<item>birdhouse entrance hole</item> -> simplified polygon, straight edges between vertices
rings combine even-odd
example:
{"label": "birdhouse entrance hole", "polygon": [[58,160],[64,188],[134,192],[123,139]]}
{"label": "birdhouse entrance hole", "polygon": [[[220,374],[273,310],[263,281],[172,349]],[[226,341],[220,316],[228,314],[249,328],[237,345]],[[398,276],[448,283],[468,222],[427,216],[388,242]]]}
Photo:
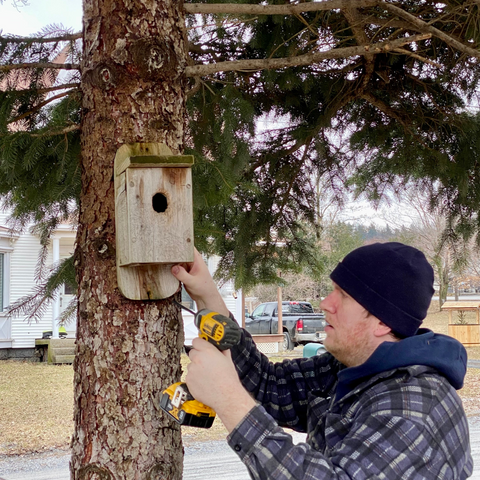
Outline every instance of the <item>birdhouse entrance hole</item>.
{"label": "birdhouse entrance hole", "polygon": [[166,196],[161,193],[157,193],[153,196],[152,200],[152,204],[153,208],[157,213],[161,213],[165,212],[168,206],[168,202]]}
{"label": "birdhouse entrance hole", "polygon": [[171,274],[171,266],[179,263],[192,262],[194,258],[193,232],[192,171],[194,160],[193,155],[174,155],[167,145],[160,143],[134,143],[122,145],[116,152],[114,166],[115,190],[115,205],[116,259],[118,288],[125,297],[134,300],[158,300],[173,296],[179,290],[179,281]]}

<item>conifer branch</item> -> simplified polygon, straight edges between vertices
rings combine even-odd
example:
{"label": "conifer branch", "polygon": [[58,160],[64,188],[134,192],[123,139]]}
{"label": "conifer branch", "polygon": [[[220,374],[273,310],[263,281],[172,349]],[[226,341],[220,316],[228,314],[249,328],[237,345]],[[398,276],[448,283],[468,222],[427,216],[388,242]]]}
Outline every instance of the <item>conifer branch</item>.
{"label": "conifer branch", "polygon": [[74,34],[67,34],[55,37],[20,37],[14,36],[10,37],[0,36],[0,43],[4,42],[7,43],[43,43],[56,43],[66,41],[74,41],[78,39],[82,38],[82,32],[78,32]]}
{"label": "conifer branch", "polygon": [[[353,3],[356,9],[378,6],[393,14],[407,23],[401,25],[407,28],[412,27],[422,33],[428,33],[442,40],[459,51],[475,58],[480,58],[480,51],[468,46],[417,17],[407,12],[401,8],[391,3],[380,0],[357,0],[353,2],[350,0],[327,0],[320,2],[315,2],[281,5],[224,4],[219,4],[189,3],[184,5],[185,12],[191,14],[199,13],[204,14],[230,14],[253,15],[279,15],[298,14],[303,12],[322,11],[336,9],[345,10],[351,8]],[[375,19],[371,21],[381,24],[385,22],[385,20],[379,19]],[[386,19],[386,24],[392,26],[394,22]]]}
{"label": "conifer branch", "polygon": [[40,279],[40,283],[36,285],[32,293],[20,298],[9,307],[9,314],[15,317],[23,314],[27,316],[27,321],[37,321],[41,318],[49,304],[57,298],[60,293],[60,289],[63,284],[69,285],[73,288],[77,287],[74,277],[74,272],[73,255],[59,262],[48,270],[46,279]]}
{"label": "conifer branch", "polygon": [[50,63],[48,62],[44,63],[40,62],[38,63],[23,63],[4,65],[0,65],[0,72],[9,72],[14,70],[31,69],[37,69],[35,68],[44,69],[70,70],[80,70],[80,64],[72,64]]}
{"label": "conifer branch", "polygon": [[288,185],[286,192],[283,196],[283,200],[279,206],[280,212],[278,213],[282,216],[284,215],[284,211],[287,203],[288,198],[291,196],[291,192],[306,161],[307,155],[308,155],[308,151],[312,142],[312,137],[310,136],[303,144],[305,148],[303,153],[302,158],[298,163]]}
{"label": "conifer branch", "polygon": [[408,124],[398,113],[389,106],[373,95],[369,93],[364,93],[360,96],[362,98],[377,108],[391,118],[395,119],[398,122],[405,128],[410,131]]}
{"label": "conifer branch", "polygon": [[49,98],[46,100],[36,105],[32,109],[9,121],[7,124],[11,124],[19,121],[38,111],[45,106],[53,101],[68,95],[70,94],[70,91],[66,91],[68,92],[63,92],[59,94]]}
{"label": "conifer branch", "polygon": [[457,50],[472,57],[480,58],[480,51],[476,49],[467,46],[449,35],[434,27],[419,18],[392,4],[387,2],[382,2],[383,8],[408,22],[417,29],[422,32],[428,33],[440,39]]}
{"label": "conifer branch", "polygon": [[220,62],[212,64],[203,65],[187,66],[185,72],[188,77],[209,75],[214,73],[230,71],[254,71],[266,69],[279,69],[289,67],[310,65],[328,59],[337,59],[388,52],[404,45],[424,40],[431,38],[432,34],[420,34],[389,41],[379,42],[374,44],[333,49],[326,51],[311,53],[303,55],[281,58],[254,60],[243,60]]}
{"label": "conifer branch", "polygon": [[[199,13],[204,14],[235,14],[258,15],[280,15],[297,14],[305,12],[319,11],[323,11],[335,9],[344,9],[352,6],[352,0],[327,0],[320,2],[314,2],[294,4],[278,5],[229,4],[186,3],[184,6],[185,12],[191,14]],[[380,0],[355,0],[355,7],[360,8],[376,6],[384,2]]]}

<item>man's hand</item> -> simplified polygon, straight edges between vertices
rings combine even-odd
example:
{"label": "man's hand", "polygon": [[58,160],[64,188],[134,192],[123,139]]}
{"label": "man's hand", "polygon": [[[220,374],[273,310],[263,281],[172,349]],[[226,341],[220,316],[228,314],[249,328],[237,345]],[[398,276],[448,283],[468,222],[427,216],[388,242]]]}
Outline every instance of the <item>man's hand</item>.
{"label": "man's hand", "polygon": [[184,284],[185,288],[197,305],[198,310],[205,308],[229,316],[229,312],[212,278],[204,261],[199,252],[195,249],[194,263],[190,263],[174,265],[171,270],[172,274],[180,281]]}
{"label": "man's hand", "polygon": [[219,416],[229,432],[235,427],[256,404],[255,400],[248,393],[241,384],[231,358],[230,351],[221,352],[203,339],[197,338],[192,342],[193,347],[189,354],[191,361],[188,367],[186,382],[191,393],[197,400],[213,408]]}

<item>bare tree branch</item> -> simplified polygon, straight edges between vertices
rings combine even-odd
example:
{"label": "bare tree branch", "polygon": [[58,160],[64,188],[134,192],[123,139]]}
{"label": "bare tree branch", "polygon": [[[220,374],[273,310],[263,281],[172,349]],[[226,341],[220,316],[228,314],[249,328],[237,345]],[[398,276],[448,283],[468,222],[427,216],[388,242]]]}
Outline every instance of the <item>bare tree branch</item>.
{"label": "bare tree branch", "polygon": [[445,42],[459,51],[476,58],[480,58],[480,51],[467,46],[450,36],[400,8],[388,2],[382,2],[382,7],[401,18],[407,21],[419,31],[429,33]]}
{"label": "bare tree branch", "polygon": [[[212,14],[226,13],[253,15],[284,15],[315,11],[323,11],[335,9],[344,9],[352,6],[352,0],[327,0],[320,2],[315,2],[295,4],[279,5],[263,5],[241,4],[217,4],[187,3],[183,5],[186,13],[195,14],[193,13]],[[355,0],[354,4],[356,8],[375,6],[381,4],[382,0]]]}
{"label": "bare tree branch", "polygon": [[0,65],[0,71],[7,72],[15,70],[30,69],[37,69],[35,68],[44,69],[49,69],[72,70],[80,70],[80,64],[71,64],[51,63],[47,62],[45,63],[24,63],[4,65]]}
{"label": "bare tree branch", "polygon": [[46,131],[39,134],[31,134],[32,137],[36,137],[53,136],[65,134],[81,129],[81,125],[72,125],[70,126],[65,128],[61,130]]}
{"label": "bare tree branch", "polygon": [[0,43],[3,41],[9,43],[55,43],[65,41],[74,41],[82,37],[82,32],[78,32],[73,34],[67,34],[55,37],[22,37],[14,36],[10,37],[0,36]]}
{"label": "bare tree branch", "polygon": [[[28,135],[32,137],[41,137],[50,136],[63,135],[81,129],[81,125],[72,125],[60,130],[47,130],[41,133],[34,133],[26,131],[14,132],[16,133],[20,133],[23,135]],[[11,132],[7,134],[0,134],[0,137],[10,136],[12,134]]]}
{"label": "bare tree branch", "polygon": [[443,67],[442,65],[429,59],[402,48],[395,48],[394,51],[403,55],[406,55],[421,61],[421,62],[429,64],[436,67],[437,68],[442,69]]}
{"label": "bare tree branch", "polygon": [[26,112],[19,116],[9,121],[8,124],[11,124],[19,121],[25,118],[39,110],[46,105],[51,102],[68,95],[71,92],[70,91],[64,92],[63,92],[48,99],[40,103],[31,109],[30,111]]}
{"label": "bare tree branch", "polygon": [[[370,41],[365,32],[363,26],[362,17],[360,16],[358,8],[347,8],[342,11],[345,17],[349,23],[358,45],[368,45]],[[362,89],[366,88],[375,70],[374,54],[369,53],[364,56],[365,62],[365,74],[362,80]]]}
{"label": "bare tree branch", "polygon": [[11,94],[18,95],[24,94],[26,92],[35,92],[35,94],[42,94],[54,91],[79,87],[80,83],[76,82],[78,83],[73,83],[63,84],[55,86],[37,89],[14,89],[10,91]]}
{"label": "bare tree branch", "polygon": [[400,38],[395,40],[360,46],[340,48],[293,57],[255,60],[243,60],[222,62],[205,65],[186,66],[185,72],[188,77],[197,76],[203,76],[219,72],[234,71],[254,71],[266,69],[277,69],[296,66],[304,66],[319,62],[328,59],[336,59],[368,55],[376,53],[388,52],[404,45],[420,41],[431,38],[432,34],[423,34],[413,36]]}
{"label": "bare tree branch", "polygon": [[[278,5],[225,4],[206,4],[188,3],[184,5],[186,13],[220,14],[263,15],[277,15],[298,14],[304,12],[319,11],[323,11],[335,9],[345,10],[353,8],[352,6],[356,9],[375,6],[383,8],[406,22],[406,24],[398,24],[405,27],[412,27],[422,33],[428,33],[444,41],[456,49],[468,55],[476,58],[480,58],[480,51],[466,45],[461,42],[393,4],[382,0],[357,0],[353,2],[350,0],[326,0],[321,2],[313,2],[296,4]],[[372,23],[376,23],[380,25],[385,22],[392,27],[396,22],[392,20],[386,20],[376,19],[372,17]],[[362,17],[365,19],[370,17]]]}

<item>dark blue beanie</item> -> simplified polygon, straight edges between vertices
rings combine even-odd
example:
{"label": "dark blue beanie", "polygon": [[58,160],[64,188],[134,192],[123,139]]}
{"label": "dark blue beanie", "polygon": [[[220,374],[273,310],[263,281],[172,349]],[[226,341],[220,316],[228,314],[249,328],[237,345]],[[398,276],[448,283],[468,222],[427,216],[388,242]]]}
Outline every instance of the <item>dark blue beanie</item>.
{"label": "dark blue beanie", "polygon": [[392,329],[394,333],[401,337],[408,337],[415,334],[426,315],[434,292],[433,285],[434,278],[433,269],[422,252],[412,247],[396,242],[378,243],[361,247],[348,254],[331,273],[329,278],[372,314]]}

